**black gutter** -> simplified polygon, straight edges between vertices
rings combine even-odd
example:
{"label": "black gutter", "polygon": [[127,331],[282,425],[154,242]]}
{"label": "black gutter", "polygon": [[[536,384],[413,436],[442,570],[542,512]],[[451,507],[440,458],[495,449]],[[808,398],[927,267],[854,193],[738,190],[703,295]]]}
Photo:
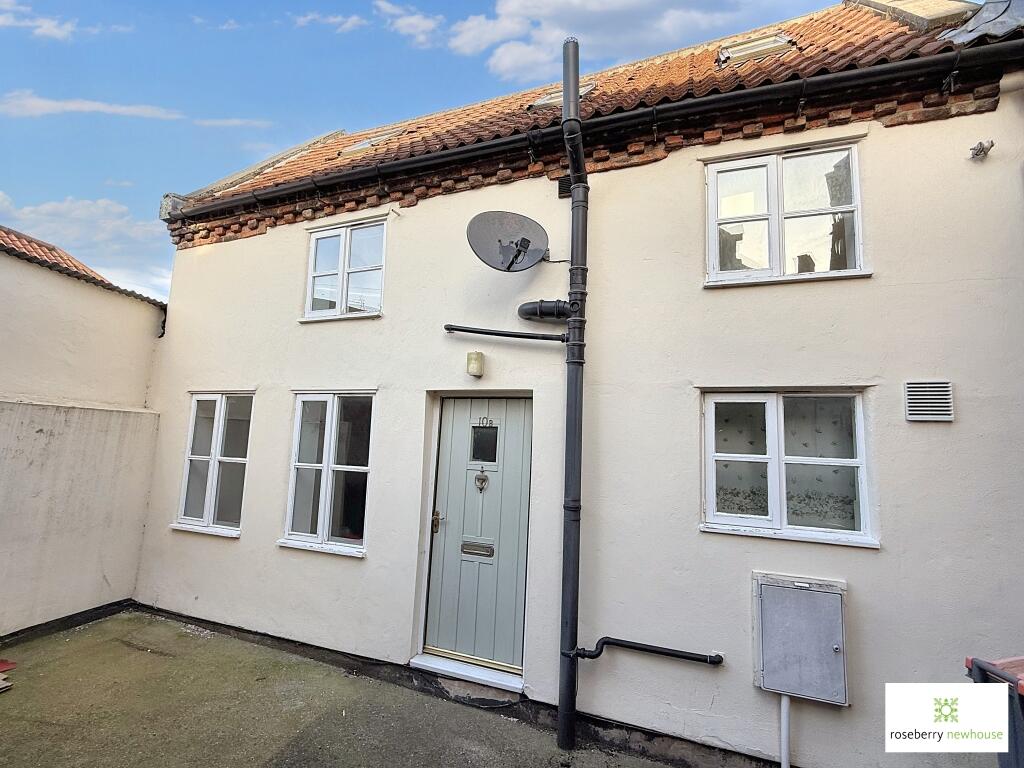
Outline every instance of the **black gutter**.
{"label": "black gutter", "polygon": [[1024,58],[1024,38],[970,49],[876,65],[858,69],[825,74],[768,85],[689,99],[661,106],[644,108],[621,113],[592,118],[583,124],[589,130],[602,130],[652,122],[656,112],[658,120],[677,119],[726,108],[742,108],[755,106],[765,102],[792,98],[799,99],[828,92],[935,74],[947,75],[956,70],[1008,62]]}
{"label": "black gutter", "polygon": [[[653,122],[655,116],[660,121],[688,117],[729,108],[751,107],[767,102],[789,99],[799,99],[828,92],[935,74],[948,75],[955,70],[1004,63],[1024,59],[1024,40],[1018,39],[918,58],[914,58],[856,69],[824,74],[724,93],[689,98],[678,102],[593,117],[583,121],[584,131],[608,130]],[[562,137],[561,125],[555,125],[497,139],[377,164],[316,175],[254,192],[248,192],[186,206],[166,217],[166,222],[229,210],[248,204],[263,203],[292,195],[349,182],[368,180],[470,160],[556,141]]]}

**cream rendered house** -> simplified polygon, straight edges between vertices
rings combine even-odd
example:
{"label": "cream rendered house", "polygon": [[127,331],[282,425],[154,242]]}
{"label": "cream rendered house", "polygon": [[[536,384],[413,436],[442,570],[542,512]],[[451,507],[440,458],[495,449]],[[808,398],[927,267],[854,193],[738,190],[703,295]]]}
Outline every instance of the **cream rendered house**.
{"label": "cream rendered house", "polygon": [[[757,31],[587,76],[581,89],[591,195],[579,638],[587,648],[604,635],[725,657],[717,668],[620,649],[580,663],[579,710],[590,715],[698,743],[739,766],[746,756],[778,760],[779,696],[761,687],[759,590],[774,580],[827,585],[842,597],[833,689],[792,704],[792,755],[799,766],[896,765],[882,750],[884,682],[963,681],[963,657],[1019,654],[1024,625],[1012,604],[1019,584],[1024,483],[1015,458],[1024,426],[1024,364],[1014,348],[1024,320],[1020,261],[1024,240],[1024,45],[1013,29],[957,42],[939,36],[964,24],[978,6],[943,0],[925,6],[895,1],[841,5]],[[166,197],[162,212],[177,248],[165,335],[156,344],[146,406],[160,415],[134,600],[160,609],[514,692],[544,706],[557,702],[565,388],[562,345],[445,334],[444,324],[541,331],[515,314],[521,302],[566,295],[569,208],[556,183],[565,175],[556,89],[550,86],[357,134],[331,133],[191,195]],[[498,274],[477,261],[465,240],[466,223],[488,209],[517,212],[538,221],[550,235],[550,260],[522,273]],[[969,756],[915,755],[913,765],[988,765]],[[467,352],[483,352],[483,376],[467,374]]]}

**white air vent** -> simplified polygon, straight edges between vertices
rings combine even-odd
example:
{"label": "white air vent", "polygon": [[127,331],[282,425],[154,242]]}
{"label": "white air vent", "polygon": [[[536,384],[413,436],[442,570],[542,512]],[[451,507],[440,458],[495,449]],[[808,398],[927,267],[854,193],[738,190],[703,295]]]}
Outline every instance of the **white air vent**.
{"label": "white air vent", "polygon": [[948,381],[907,381],[905,385],[905,397],[906,421],[954,421],[952,383]]}

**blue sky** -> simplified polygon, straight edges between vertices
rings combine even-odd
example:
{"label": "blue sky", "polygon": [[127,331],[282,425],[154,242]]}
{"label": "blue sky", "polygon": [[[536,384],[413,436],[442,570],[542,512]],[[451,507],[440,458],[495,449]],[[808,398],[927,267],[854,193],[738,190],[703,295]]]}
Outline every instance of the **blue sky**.
{"label": "blue sky", "polygon": [[379,0],[256,4],[244,2],[166,3],[0,0],[0,222],[60,245],[119,284],[162,298],[166,296],[173,253],[157,211],[162,193],[191,191],[285,148],[334,129],[357,130],[558,80],[561,40],[569,33],[580,38],[585,72],[789,18],[825,6],[827,0],[683,0],[510,0],[408,4]]}

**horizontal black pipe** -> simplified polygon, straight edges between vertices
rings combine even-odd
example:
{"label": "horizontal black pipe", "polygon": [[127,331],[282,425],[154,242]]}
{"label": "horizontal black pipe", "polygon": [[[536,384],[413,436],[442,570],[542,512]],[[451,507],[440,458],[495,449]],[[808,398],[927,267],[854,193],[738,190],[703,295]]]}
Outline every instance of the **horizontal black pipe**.
{"label": "horizontal black pipe", "polygon": [[578,658],[589,659],[596,659],[602,654],[606,646],[614,646],[647,653],[707,664],[713,666],[720,666],[724,661],[722,654],[702,654],[605,636],[598,640],[593,651],[578,647],[572,654]]}
{"label": "horizontal black pipe", "polygon": [[[717,111],[727,108],[747,107],[788,98],[802,98],[811,95],[938,73],[1024,59],[1024,40],[1018,39],[984,46],[821,75],[719,94],[706,95],[655,107],[647,107],[595,117],[582,121],[584,131],[604,130],[648,123],[656,116],[659,121]],[[498,153],[563,139],[560,124],[526,133],[517,134],[440,151],[367,166],[315,175],[254,192],[246,192],[184,207],[170,215],[168,219],[179,219],[224,211],[248,204],[264,203],[280,198],[346,182],[377,179],[414,170],[425,170],[455,162],[468,161]]]}
{"label": "horizontal black pipe", "polygon": [[547,334],[500,330],[471,327],[449,324],[444,324],[444,330],[449,333],[459,332],[469,334],[482,335],[509,338],[563,342],[565,341],[565,334]]}

